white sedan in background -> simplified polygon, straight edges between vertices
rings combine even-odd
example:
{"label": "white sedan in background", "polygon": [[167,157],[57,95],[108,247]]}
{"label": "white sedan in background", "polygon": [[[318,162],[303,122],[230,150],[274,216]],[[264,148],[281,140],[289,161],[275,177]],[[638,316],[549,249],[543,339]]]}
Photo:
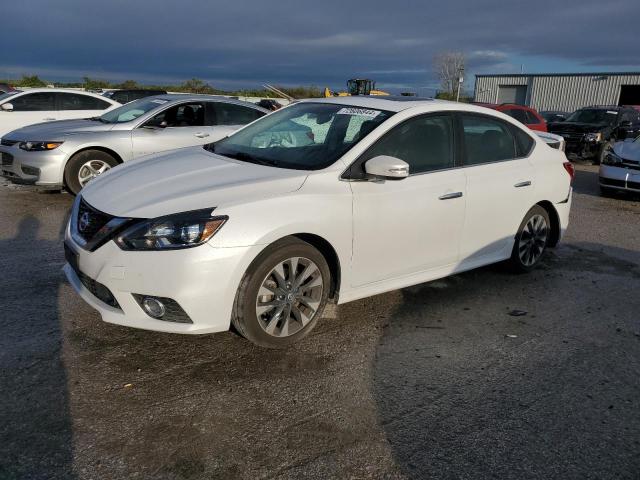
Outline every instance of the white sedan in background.
{"label": "white sedan in background", "polygon": [[87,183],[114,166],[137,157],[174,149],[214,142],[228,135],[243,126],[265,115],[268,111],[254,104],[224,97],[208,95],[168,94],[143,98],[126,104],[99,116],[89,118],[36,124],[13,131],[2,137],[0,144],[2,159],[1,174],[13,182],[56,188],[64,187],[76,195]]}
{"label": "white sedan in background", "polygon": [[32,124],[57,120],[84,118],[98,115],[122,105],[120,103],[96,94],[88,92],[64,89],[48,88],[36,88],[23,91],[13,91],[0,95],[0,137],[13,130]]}
{"label": "white sedan in background", "polygon": [[547,247],[556,245],[567,227],[571,205],[573,169],[561,150],[552,148],[519,122],[497,111],[471,105],[405,97],[344,97],[299,102],[262,118],[214,144],[171,152],[149,161],[134,161],[112,170],[89,184],[75,200],[65,237],[66,275],[73,287],[107,322],[150,330],[190,334],[227,331],[232,323],[249,340],[267,347],[285,347],[307,335],[321,317],[327,301],[343,303],[509,259],[515,271],[529,271],[539,263]]}

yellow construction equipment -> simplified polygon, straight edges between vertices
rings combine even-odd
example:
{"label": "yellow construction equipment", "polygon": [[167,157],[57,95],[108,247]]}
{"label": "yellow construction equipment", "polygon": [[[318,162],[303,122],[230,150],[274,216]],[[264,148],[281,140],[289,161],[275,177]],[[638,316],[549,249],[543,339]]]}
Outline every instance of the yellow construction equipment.
{"label": "yellow construction equipment", "polygon": [[333,92],[328,88],[324,88],[324,97],[342,96],[363,95],[389,96],[389,93],[380,90],[376,90],[376,85],[374,81],[369,79],[349,79],[347,82],[347,91],[339,92]]}

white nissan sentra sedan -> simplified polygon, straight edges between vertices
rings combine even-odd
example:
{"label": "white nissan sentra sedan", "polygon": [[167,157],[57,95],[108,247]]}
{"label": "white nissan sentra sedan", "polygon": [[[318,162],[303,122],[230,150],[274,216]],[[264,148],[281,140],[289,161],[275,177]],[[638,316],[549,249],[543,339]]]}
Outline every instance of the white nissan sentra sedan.
{"label": "white nissan sentra sedan", "polygon": [[225,331],[233,324],[240,333],[258,345],[283,348],[307,335],[321,318],[327,301],[343,303],[508,259],[516,271],[527,271],[538,265],[546,248],[556,245],[568,225],[573,169],[562,151],[553,148],[512,118],[482,107],[408,97],[345,97],[299,102],[256,121],[216,143],[158,155],[153,162],[134,161],[111,170],[88,185],[76,199],[65,237],[66,275],[76,291],[110,323],[158,331],[195,334]]}

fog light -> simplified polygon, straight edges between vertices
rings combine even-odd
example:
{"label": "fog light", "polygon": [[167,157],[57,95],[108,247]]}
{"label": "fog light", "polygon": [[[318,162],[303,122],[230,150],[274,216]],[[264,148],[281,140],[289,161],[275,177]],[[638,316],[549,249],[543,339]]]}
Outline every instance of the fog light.
{"label": "fog light", "polygon": [[142,306],[146,313],[150,316],[156,318],[161,318],[165,313],[165,307],[163,303],[157,299],[153,297],[145,297],[142,302]]}
{"label": "fog light", "polygon": [[34,176],[38,176],[40,172],[41,171],[37,168],[24,165],[23,166],[22,164],[21,169],[24,174]]}

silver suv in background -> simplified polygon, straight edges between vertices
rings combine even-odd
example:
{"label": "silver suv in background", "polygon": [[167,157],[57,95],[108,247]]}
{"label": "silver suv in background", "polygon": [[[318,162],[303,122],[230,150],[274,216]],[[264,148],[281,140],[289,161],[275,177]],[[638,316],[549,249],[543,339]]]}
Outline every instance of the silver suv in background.
{"label": "silver suv in background", "polygon": [[72,193],[76,194],[90,181],[105,171],[125,161],[142,156],[183,147],[205,144],[219,140],[244,125],[265,115],[268,111],[254,104],[218,96],[174,94],[148,97],[132,102],[99,116],[86,119],[43,123],[16,130],[2,137],[0,148],[2,156],[2,175],[14,182],[53,187],[65,187]]}

